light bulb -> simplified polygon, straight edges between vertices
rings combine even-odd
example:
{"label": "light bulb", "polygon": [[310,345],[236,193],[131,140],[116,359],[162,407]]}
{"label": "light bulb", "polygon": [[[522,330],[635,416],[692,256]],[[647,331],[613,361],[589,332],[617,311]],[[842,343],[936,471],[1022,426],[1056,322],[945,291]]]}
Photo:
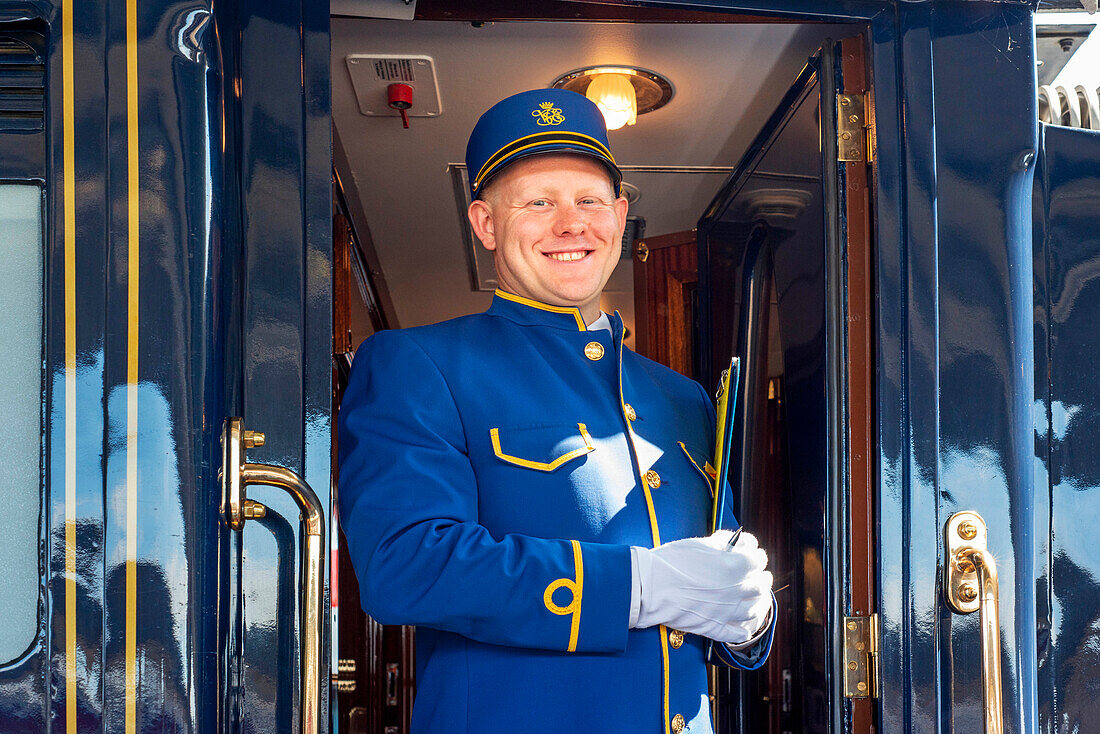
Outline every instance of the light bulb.
{"label": "light bulb", "polygon": [[601,110],[608,130],[615,130],[627,125],[634,125],[637,118],[637,100],[635,90],[628,77],[622,74],[606,73],[595,75],[586,91],[586,97],[595,103]]}

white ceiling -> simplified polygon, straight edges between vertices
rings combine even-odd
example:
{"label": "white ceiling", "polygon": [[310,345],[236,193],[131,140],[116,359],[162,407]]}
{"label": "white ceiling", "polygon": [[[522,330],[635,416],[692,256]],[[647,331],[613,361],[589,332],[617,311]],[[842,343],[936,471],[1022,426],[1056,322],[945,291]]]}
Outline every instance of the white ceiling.
{"label": "white ceiling", "polygon": [[[658,71],[671,80],[677,92],[667,107],[640,117],[636,126],[610,132],[610,145],[618,161],[625,165],[734,166],[805,62],[825,38],[851,35],[851,29],[822,25],[727,25],[521,22],[495,23],[477,29],[468,23],[332,18],[332,71],[333,119],[346,150],[378,255],[402,326],[425,324],[486,308],[492,294],[472,291],[459,214],[446,164],[463,162],[468,133],[484,110],[509,94],[548,85],[561,73],[593,64],[631,64]],[[366,117],[359,112],[345,60],[347,54],[427,54],[434,58],[443,112],[438,118],[411,117],[409,130],[403,129],[398,118]],[[648,236],[690,229],[723,180],[723,175],[628,173],[625,179],[641,187],[642,197],[630,213],[646,217]],[[619,308],[630,326],[633,322],[631,264],[623,260],[610,282],[604,308]]]}

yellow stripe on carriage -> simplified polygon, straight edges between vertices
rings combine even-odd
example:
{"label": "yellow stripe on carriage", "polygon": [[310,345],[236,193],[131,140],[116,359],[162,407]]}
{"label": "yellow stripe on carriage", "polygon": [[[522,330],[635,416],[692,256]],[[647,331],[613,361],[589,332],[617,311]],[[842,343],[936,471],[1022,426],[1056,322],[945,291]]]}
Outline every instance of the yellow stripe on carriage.
{"label": "yellow stripe on carriage", "polygon": [[73,26],[73,0],[64,0],[61,11],[62,36],[61,41],[63,105],[63,117],[64,299],[64,436],[65,458],[64,481],[64,588],[65,610],[64,614],[65,676],[65,729],[68,734],[77,734],[76,613],[76,327],[75,169]]}
{"label": "yellow stripe on carriage", "polygon": [[139,272],[139,207],[140,203],[138,125],[137,26],[137,0],[126,0],[126,33],[128,220],[127,241],[127,306],[126,479],[125,584],[125,733],[136,733],[136,626],[137,494],[138,350]]}

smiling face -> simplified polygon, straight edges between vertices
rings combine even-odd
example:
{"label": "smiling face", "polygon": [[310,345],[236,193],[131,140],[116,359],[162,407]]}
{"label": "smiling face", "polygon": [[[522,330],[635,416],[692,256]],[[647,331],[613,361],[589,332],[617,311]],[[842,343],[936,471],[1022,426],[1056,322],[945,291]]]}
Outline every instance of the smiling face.
{"label": "smiling face", "polygon": [[619,260],[627,210],[627,199],[615,195],[605,166],[582,155],[546,154],[516,161],[494,178],[483,199],[475,200],[467,211],[473,230],[486,248],[492,251],[499,284],[502,290],[547,304],[579,308],[587,324],[599,317],[599,296]]}

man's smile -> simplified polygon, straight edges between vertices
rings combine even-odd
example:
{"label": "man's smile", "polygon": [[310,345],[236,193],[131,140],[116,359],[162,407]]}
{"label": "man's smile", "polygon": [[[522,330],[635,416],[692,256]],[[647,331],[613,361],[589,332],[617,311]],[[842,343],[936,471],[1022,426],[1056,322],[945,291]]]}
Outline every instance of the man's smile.
{"label": "man's smile", "polygon": [[576,250],[559,252],[543,253],[550,258],[562,262],[570,262],[580,260],[587,256],[592,251],[584,249],[586,250]]}

